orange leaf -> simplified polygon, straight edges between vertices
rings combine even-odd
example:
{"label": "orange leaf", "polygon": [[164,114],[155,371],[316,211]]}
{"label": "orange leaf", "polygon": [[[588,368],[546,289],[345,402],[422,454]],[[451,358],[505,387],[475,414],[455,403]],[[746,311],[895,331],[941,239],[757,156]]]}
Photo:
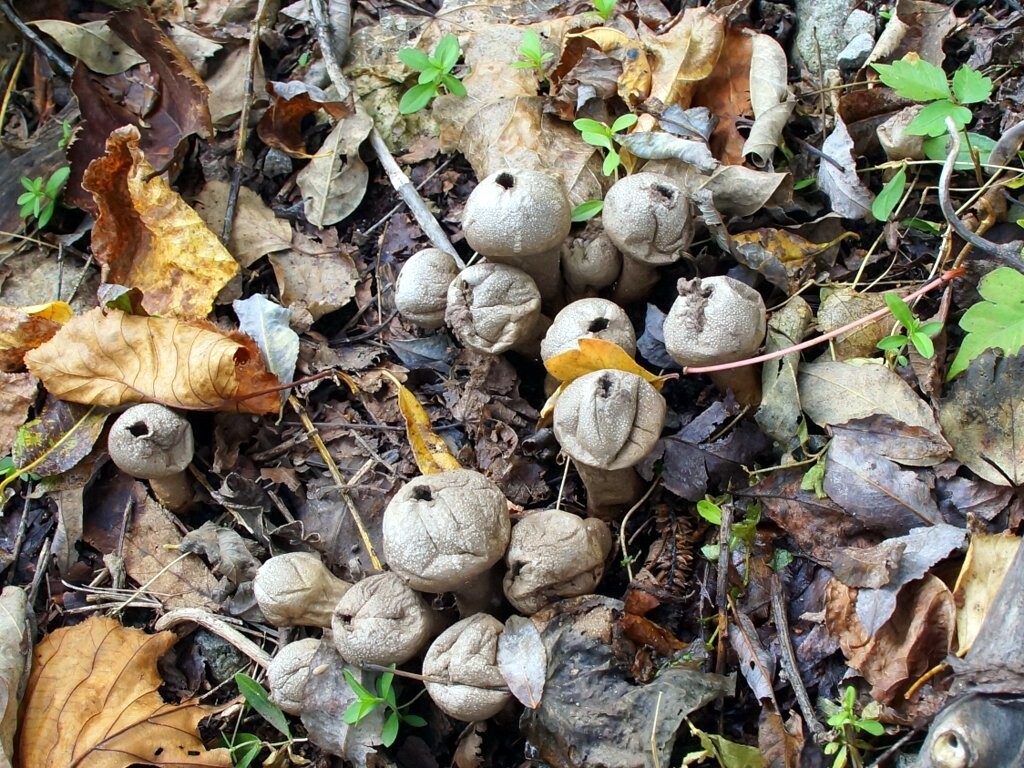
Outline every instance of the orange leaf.
{"label": "orange leaf", "polygon": [[424,476],[462,467],[457,460],[448,450],[446,443],[433,431],[429,416],[413,394],[406,388],[389,371],[382,371],[398,389],[398,400],[400,410],[406,423],[408,437],[418,468]]}
{"label": "orange leaf", "polygon": [[109,407],[144,402],[157,402],[173,407],[197,410],[226,410],[262,414],[278,412],[280,401],[276,391],[278,380],[265,368],[255,342],[241,334],[226,334],[209,323],[188,323],[170,318],[140,317],[98,307],[66,324],[52,339],[24,356],[27,367],[53,396],[72,402]]}
{"label": "orange leaf", "polygon": [[725,19],[706,8],[687,8],[681,20],[661,35],[653,36],[641,27],[641,37],[653,59],[651,81],[650,96],[667,105],[678,105],[684,109],[690,107],[693,94],[698,84],[710,76],[718,60],[724,41],[726,25]]}
{"label": "orange leaf", "polygon": [[578,350],[569,350],[549,358],[545,363],[545,367],[550,374],[564,384],[594,371],[611,369],[625,371],[639,375],[649,382],[659,391],[667,379],[675,378],[675,374],[664,376],[655,375],[640,366],[620,347],[612,342],[597,338],[582,338],[577,341]]}
{"label": "orange leaf", "polygon": [[102,266],[102,281],[139,289],[145,294],[143,304],[148,313],[191,319],[205,318],[211,310],[216,296],[238,270],[237,262],[193,209],[189,207],[148,162],[139,147],[140,134],[133,125],[114,130],[106,142],[107,155],[90,163],[81,185],[92,193],[99,211],[92,235],[93,252]]}
{"label": "orange leaf", "polygon": [[24,366],[23,359],[26,352],[37,347],[52,337],[57,331],[72,315],[72,309],[64,302],[53,302],[49,304],[18,308],[5,306],[0,306],[0,371],[13,372],[21,370]]}
{"label": "orange leaf", "polygon": [[18,764],[24,768],[53,768],[60,765],[81,768],[125,768],[130,765],[231,767],[230,751],[223,749],[206,750],[196,731],[199,721],[218,710],[199,705],[195,698],[179,704],[166,704],[157,692],[162,680],[156,666],[158,658],[167,652],[178,639],[171,631],[152,635],[123,627],[115,620],[97,615],[76,626],[57,630],[43,639],[34,650],[32,669],[26,694],[18,746]]}

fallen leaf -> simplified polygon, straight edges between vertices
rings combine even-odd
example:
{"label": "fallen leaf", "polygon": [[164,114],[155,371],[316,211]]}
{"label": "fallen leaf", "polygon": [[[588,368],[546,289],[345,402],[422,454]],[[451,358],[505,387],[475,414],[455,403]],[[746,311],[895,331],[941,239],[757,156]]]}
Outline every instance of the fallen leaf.
{"label": "fallen leaf", "polygon": [[738,611],[734,615],[737,620],[728,633],[728,640],[737,655],[740,670],[751,690],[759,701],[774,700],[774,689],[776,657],[765,649],[759,638],[753,622],[745,613]]}
{"label": "fallen leaf", "polygon": [[[761,402],[755,414],[755,420],[764,432],[782,445],[788,447],[794,447],[794,443],[799,443],[799,434],[802,417],[797,380],[797,374],[800,363],[800,352],[795,352],[765,363],[762,369],[762,395]],[[764,351],[771,352],[788,348],[802,341],[810,327],[813,317],[813,311],[805,300],[797,294],[769,317]]]}
{"label": "fallen leaf", "polygon": [[878,415],[862,419],[852,419],[842,425],[833,426],[833,434],[849,434],[860,433],[858,439],[863,443],[873,445],[879,455],[905,466],[922,467],[935,466],[951,455],[952,448],[942,436],[923,427],[906,425],[887,415]]}
{"label": "fallen leaf", "polygon": [[289,310],[271,301],[261,294],[256,294],[244,300],[235,300],[232,305],[239,320],[240,330],[255,341],[260,351],[267,370],[275,376],[281,384],[292,383],[300,346],[299,335],[288,325],[292,314]]}
{"label": "fallen leaf", "polygon": [[702,141],[684,139],[664,132],[642,131],[624,135],[617,140],[620,145],[637,157],[643,159],[677,159],[694,167],[702,173],[710,173],[718,167],[719,163],[712,155],[709,146]]}
{"label": "fallen leaf", "polygon": [[81,23],[73,23],[56,19],[44,19],[28,22],[33,26],[54,39],[62,49],[94,72],[106,75],[118,74],[147,61],[111,31],[106,21],[92,21]]}
{"label": "fallen leaf", "polygon": [[97,308],[67,323],[51,340],[26,355],[26,365],[53,396],[73,402],[109,407],[145,402],[158,402],[173,407],[204,410],[236,410],[248,413],[275,413],[279,408],[278,393],[268,391],[277,386],[277,379],[265,369],[254,341],[240,334],[225,334],[211,325],[178,321],[172,318],[142,317]]}
{"label": "fallen leaf", "polygon": [[[286,220],[277,218],[273,211],[267,206],[256,192],[244,186],[240,186],[231,233],[226,248],[243,268],[248,268],[258,259],[268,254],[289,249],[291,245],[292,233],[290,224]],[[195,200],[195,209],[213,233],[220,233],[223,227],[230,187],[227,182],[215,179],[209,181]]]}
{"label": "fallen leaf", "polygon": [[844,218],[853,219],[868,219],[871,215],[871,207],[873,196],[857,175],[856,163],[852,153],[854,145],[844,122],[837,116],[835,128],[822,144],[821,151],[827,159],[821,159],[817,178],[818,186],[828,197],[835,212]]}
{"label": "fallen leaf", "polygon": [[99,213],[92,234],[93,253],[101,264],[103,281],[140,289],[144,294],[143,305],[149,313],[192,319],[205,318],[212,310],[214,299],[238,270],[238,264],[193,209],[189,207],[147,161],[139,146],[140,132],[133,126],[126,126],[113,132],[107,142],[107,155],[90,163],[82,183],[84,188],[93,194]]}
{"label": "fallen leaf", "polygon": [[15,468],[43,476],[55,475],[68,471],[89,454],[104,428],[108,413],[48,397],[39,416],[21,427],[11,448],[11,455]]}
{"label": "fallen leaf", "polygon": [[764,768],[765,764],[758,748],[741,744],[730,740],[721,735],[707,733],[699,729],[687,720],[692,735],[697,737],[703,749],[703,753],[692,753],[684,758],[684,765],[690,764],[688,758],[692,755],[701,757],[700,763],[707,758],[713,758],[721,768]]}
{"label": "fallen leaf", "polygon": [[708,77],[696,85],[692,101],[693,105],[707,107],[717,120],[710,139],[711,148],[715,156],[725,165],[738,165],[744,162],[743,148],[745,139],[736,126],[738,121],[751,113],[751,95],[750,90],[752,43],[753,37],[740,28],[728,27],[721,45],[721,52]]}
{"label": "fallen leaf", "polygon": [[[216,69],[206,77],[205,84],[209,90],[208,105],[211,119],[215,128],[226,130],[231,129],[238,119],[248,99],[255,101],[251,105],[254,110],[261,108],[268,102],[262,96],[266,82],[263,66],[263,57],[257,56],[251,61],[248,45],[235,45],[219,60]],[[246,91],[246,80],[251,76],[252,88],[251,94]]]}
{"label": "fallen leaf", "polygon": [[276,277],[282,303],[289,306],[296,303],[307,309],[315,321],[325,315],[346,306],[355,295],[359,276],[355,263],[349,254],[342,251],[327,250],[317,242],[296,232],[290,250],[273,253],[268,257]]}
{"label": "fallen leaf", "polygon": [[26,592],[19,587],[6,585],[0,595],[0,661],[0,765],[6,760],[5,768],[11,768],[14,764],[14,748],[23,679],[29,672],[31,639],[28,623]]}
{"label": "fallen leaf", "polygon": [[[842,286],[831,290],[822,290],[822,298],[817,317],[818,327],[823,334],[846,325],[886,306],[883,293],[863,293],[849,287]],[[877,342],[892,332],[894,322],[891,317],[884,317],[861,326],[837,336],[832,343],[835,350],[835,358],[840,361],[861,357],[868,357],[877,352]]]}
{"label": "fallen leaf", "polygon": [[1007,573],[1021,543],[1021,537],[1005,534],[994,534],[976,533],[972,538],[954,588],[954,596],[958,609],[956,618],[958,655],[962,656],[970,649],[992,605],[993,600]]}
{"label": "fallen leaf", "polygon": [[537,627],[530,619],[514,615],[507,618],[504,631],[498,636],[497,661],[499,669],[511,692],[524,706],[534,709],[540,706],[546,680],[547,654]]}
{"label": "fallen leaf", "polygon": [[388,371],[382,371],[398,390],[398,402],[401,413],[406,424],[406,433],[418,467],[422,475],[434,474],[448,470],[461,468],[459,462],[449,451],[446,443],[433,431],[429,416],[423,407],[412,393],[406,388]]}
{"label": "fallen leaf", "polygon": [[136,764],[174,767],[196,766],[230,768],[232,762],[228,749],[206,750],[196,732],[199,721],[218,710],[198,704],[196,698],[177,704],[164,703],[157,690],[163,683],[156,663],[179,639],[172,631],[152,635],[123,627],[114,619],[94,615],[75,627],[58,629],[45,637],[34,649],[32,668],[25,697],[18,747],[19,765],[25,768],[48,768],[73,765],[82,768],[124,768]]}
{"label": "fallen leaf", "polygon": [[0,372],[0,445],[9,446],[13,443],[19,429],[25,422],[30,408],[35,401],[39,383],[35,376],[29,373],[8,373]]}
{"label": "fallen leaf", "polygon": [[755,118],[741,152],[745,156],[751,156],[755,165],[762,167],[769,163],[780,140],[784,129],[796,105],[796,100],[788,84],[788,64],[785,51],[775,39],[765,34],[752,34],[750,62],[750,102]]}
{"label": "fallen leaf", "polygon": [[665,381],[676,375],[659,376],[648,371],[639,365],[620,347],[612,342],[597,338],[580,338],[577,343],[578,349],[563,352],[548,359],[544,364],[547,371],[564,385],[591,372],[608,369],[621,370],[639,375],[660,391]]}
{"label": "fallen leaf", "polygon": [[296,182],[302,194],[306,219],[316,227],[325,227],[340,222],[352,213],[363,199],[369,176],[368,168],[359,156],[359,147],[373,128],[373,120],[364,112],[359,111],[354,115],[340,120],[335,126],[311,161],[296,177]]}
{"label": "fallen leaf", "polygon": [[344,103],[330,97],[321,89],[300,81],[268,82],[265,88],[272,98],[270,106],[261,117],[257,127],[257,134],[264,143],[293,157],[309,157],[305,144],[305,134],[302,128],[303,118],[322,109],[337,120],[347,116],[348,110]]}
{"label": "fallen leaf", "polygon": [[[653,58],[649,98],[658,99],[664,105],[678,105],[684,108],[689,107],[698,84],[711,74],[718,60],[724,42],[726,26],[725,19],[705,7],[686,9],[681,19],[661,35],[651,35],[642,25],[640,31],[642,40]],[[653,118],[649,118],[651,125],[645,125],[646,120],[642,117],[637,130],[649,130],[653,125]]]}
{"label": "fallen leaf", "polygon": [[29,350],[37,347],[52,337],[62,325],[72,317],[73,313],[70,306],[63,302],[55,302],[51,304],[19,308],[0,305],[0,371],[12,373],[22,370],[24,366],[24,354]]}
{"label": "fallen leaf", "polygon": [[791,712],[788,721],[784,722],[781,715],[769,707],[763,707],[758,726],[758,747],[766,764],[774,768],[798,768],[805,741],[803,730],[803,721],[796,712]]}

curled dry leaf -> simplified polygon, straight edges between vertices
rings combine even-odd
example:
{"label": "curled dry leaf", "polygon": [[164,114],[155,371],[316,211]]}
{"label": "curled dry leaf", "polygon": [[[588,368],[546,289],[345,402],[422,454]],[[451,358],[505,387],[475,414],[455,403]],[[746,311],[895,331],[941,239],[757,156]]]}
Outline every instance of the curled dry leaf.
{"label": "curled dry leaf", "polygon": [[817,179],[819,188],[828,196],[834,211],[842,217],[852,219],[868,219],[871,215],[871,207],[874,197],[857,175],[856,163],[853,154],[854,144],[845,123],[837,116],[835,128],[822,144],[821,150],[826,159],[821,159]]}
{"label": "curled dry leaf", "polygon": [[52,395],[66,401],[109,407],[145,402],[156,402],[183,409],[236,411],[260,414],[275,413],[279,408],[279,396],[270,390],[278,385],[277,378],[266,370],[254,341],[241,334],[226,334],[206,323],[188,323],[170,318],[142,317],[97,308],[67,323],[51,340],[26,355],[26,364]]}
{"label": "curled dry leaf", "polygon": [[770,161],[786,124],[795,106],[796,101],[788,85],[788,65],[785,52],[780,44],[767,34],[753,34],[750,67],[750,101],[755,119],[743,148],[744,157],[752,155],[756,165],[764,165]]}
{"label": "curled dry leaf", "polygon": [[63,302],[54,302],[49,304],[30,307],[17,307],[0,306],[0,371],[12,373],[19,371],[25,366],[23,360],[25,352],[37,347],[52,337],[62,325],[70,319],[73,313],[71,307]]}
{"label": "curled dry leaf", "polygon": [[204,318],[209,314],[218,293],[237,272],[238,264],[196,212],[188,206],[148,162],[140,147],[140,132],[133,126],[126,126],[113,131],[106,143],[107,154],[91,163],[85,173],[82,186],[92,193],[99,211],[92,235],[93,252],[102,266],[103,281],[140,289],[144,294],[143,305],[149,313],[192,319]]}
{"label": "curled dry leaf", "polygon": [[505,628],[498,640],[497,661],[500,671],[512,694],[525,706],[534,709],[540,706],[547,674],[547,652],[536,625],[529,619],[513,615],[506,621]]}
{"label": "curled dry leaf", "polygon": [[55,19],[44,19],[31,22],[31,25],[56,40],[62,49],[94,72],[106,75],[113,75],[121,73],[139,64],[146,63],[146,59],[140,55],[113,33],[106,21],[94,21],[82,23],[76,23]]}
{"label": "curled dry leaf", "polygon": [[83,768],[126,768],[131,765],[230,767],[232,763],[228,749],[207,750],[195,731],[200,720],[218,711],[198,704],[194,698],[179,704],[165,704],[157,690],[163,682],[156,663],[178,640],[171,631],[152,635],[123,627],[111,618],[95,616],[76,626],[57,630],[43,639],[35,649],[25,702],[18,746],[18,764],[24,768],[45,768],[74,765]]}
{"label": "curled dry leaf", "polygon": [[978,533],[972,539],[954,589],[954,595],[958,608],[956,620],[958,654],[963,655],[970,649],[1017,552],[1021,542],[1020,537],[1004,534],[990,534]]}
{"label": "curled dry leaf", "polygon": [[413,394],[399,382],[395,376],[387,371],[383,371],[384,375],[391,380],[398,390],[399,408],[406,423],[407,435],[418,467],[422,475],[435,474],[453,469],[461,469],[461,464],[450,452],[444,440],[433,431],[429,416],[426,411]]}
{"label": "curled dry leaf", "polygon": [[366,190],[369,174],[367,167],[359,156],[359,147],[373,128],[373,122],[365,112],[359,112],[337,123],[309,164],[297,175],[296,181],[303,196],[305,214],[309,222],[319,227],[325,227],[340,222],[352,213],[362,200]]}

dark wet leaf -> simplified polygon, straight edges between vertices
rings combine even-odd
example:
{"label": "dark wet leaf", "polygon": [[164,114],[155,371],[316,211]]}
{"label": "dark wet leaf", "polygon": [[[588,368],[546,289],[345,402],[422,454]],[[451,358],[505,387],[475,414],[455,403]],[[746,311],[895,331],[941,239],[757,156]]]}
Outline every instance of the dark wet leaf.
{"label": "dark wet leaf", "polygon": [[645,320],[644,331],[637,341],[637,349],[640,355],[654,367],[666,369],[673,369],[678,368],[678,364],[668,354],[664,344],[663,326],[666,314],[653,304],[648,304]]}
{"label": "dark wet leaf", "polygon": [[14,468],[23,469],[33,462],[42,460],[31,469],[33,474],[44,476],[56,475],[69,470],[89,454],[101,433],[108,414],[97,409],[65,402],[52,397],[48,397],[40,416],[22,426],[11,449]]}

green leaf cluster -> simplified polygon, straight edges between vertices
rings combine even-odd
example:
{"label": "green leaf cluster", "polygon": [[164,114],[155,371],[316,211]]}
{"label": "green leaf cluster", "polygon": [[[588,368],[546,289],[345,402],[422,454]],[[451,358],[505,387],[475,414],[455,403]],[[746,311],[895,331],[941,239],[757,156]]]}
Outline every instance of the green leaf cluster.
{"label": "green leaf cluster", "polygon": [[356,680],[350,670],[346,669],[342,671],[351,689],[356,696],[356,700],[346,710],[343,716],[344,723],[356,724],[380,707],[384,707],[387,712],[381,734],[381,743],[386,747],[390,747],[395,741],[402,723],[415,727],[422,727],[427,724],[424,718],[402,712],[397,702],[393,671],[383,673],[376,681],[376,693],[372,692]]}
{"label": "green leaf cluster", "polygon": [[21,206],[20,214],[23,218],[34,217],[37,221],[37,226],[41,229],[47,225],[54,214],[58,198],[66,183],[70,173],[70,167],[62,167],[53,172],[47,180],[42,177],[33,178],[21,177],[20,182],[22,186],[26,191],[17,198],[17,203]]}
{"label": "green leaf cluster", "polygon": [[607,21],[610,19],[614,12],[617,0],[591,0],[595,10],[602,20],[603,21]]}
{"label": "green leaf cluster", "polygon": [[409,68],[419,73],[417,84],[404,93],[399,104],[400,114],[410,114],[424,109],[439,92],[442,87],[452,95],[462,98],[466,96],[466,89],[460,79],[451,73],[461,56],[461,50],[458,39],[454,34],[446,34],[439,41],[432,55],[428,55],[415,48],[403,48],[398,53],[398,58]]}
{"label": "green leaf cluster", "polygon": [[621,159],[614,145],[614,135],[623,132],[638,122],[638,117],[630,112],[616,119],[611,126],[596,120],[585,118],[579,118],[573,122],[574,127],[580,131],[583,141],[591,145],[605,150],[605,156],[603,164],[603,174],[609,176],[616,172],[621,164]]}
{"label": "green leaf cluster", "polygon": [[878,706],[873,702],[863,709],[859,716],[856,712],[856,689],[852,686],[847,686],[840,703],[824,702],[828,717],[827,722],[835,731],[834,739],[824,746],[825,755],[835,755],[832,768],[843,768],[851,762],[857,766],[863,765],[862,752],[871,746],[858,737],[858,733],[862,732],[876,737],[885,734],[884,725],[877,720]]}
{"label": "green leaf cluster", "polygon": [[[748,508],[743,520],[734,521],[730,527],[729,551],[734,551],[742,543],[750,547],[756,535],[756,527],[760,520],[760,506],[756,504]],[[697,502],[697,513],[708,522],[717,526],[722,526],[722,510],[720,504],[728,502],[731,498],[727,495],[716,499],[706,498]],[[719,544],[710,544],[701,548],[702,553],[709,561],[716,561],[719,554]]]}
{"label": "green leaf cluster", "polygon": [[934,354],[934,346],[931,339],[943,329],[943,324],[935,321],[926,323],[921,323],[903,299],[895,293],[886,293],[884,299],[890,311],[906,332],[885,337],[877,343],[877,348],[896,354],[896,360],[899,365],[906,365],[908,361],[905,354],[908,344],[912,344],[922,357],[931,358]]}
{"label": "green leaf cluster", "polygon": [[[293,740],[286,717],[282,710],[270,700],[268,692],[256,681],[243,673],[236,673],[234,680],[248,707],[257,712],[261,717],[284,737],[286,744],[290,744]],[[253,733],[236,733],[228,743],[235,768],[247,768],[267,744]]]}
{"label": "green leaf cluster", "polygon": [[539,74],[543,74],[543,70],[548,60],[554,57],[554,53],[543,51],[540,37],[537,32],[532,29],[525,29],[523,35],[522,41],[518,49],[520,60],[512,63],[511,67],[517,69],[535,69]]}
{"label": "green leaf cluster", "polygon": [[983,300],[971,306],[960,319],[959,326],[968,333],[964,338],[947,374],[947,380],[952,378],[966,369],[971,362],[988,348],[998,348],[1008,355],[1016,355],[1024,344],[1024,275],[1010,267],[1000,267],[984,276],[977,287]]}

